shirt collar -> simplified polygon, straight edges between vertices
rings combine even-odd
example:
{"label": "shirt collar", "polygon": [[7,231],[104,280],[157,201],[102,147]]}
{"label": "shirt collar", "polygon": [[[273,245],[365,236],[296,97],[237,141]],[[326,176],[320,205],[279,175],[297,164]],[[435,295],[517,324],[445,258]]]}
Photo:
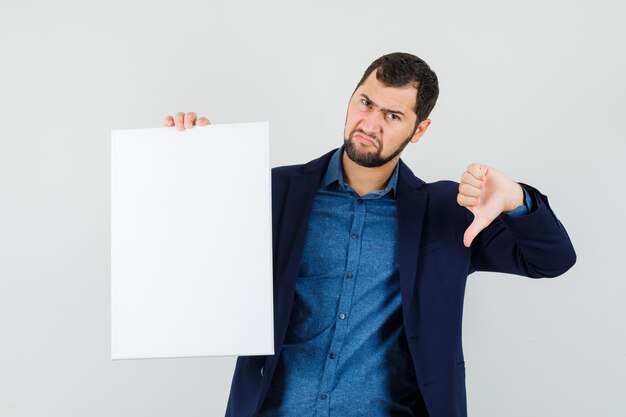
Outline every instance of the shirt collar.
{"label": "shirt collar", "polygon": [[[328,187],[336,183],[340,191],[354,191],[349,185],[345,184],[343,177],[342,160],[342,155],[344,150],[344,146],[341,146],[332,156],[328,165],[325,176],[323,180],[323,186]],[[391,176],[384,190],[380,190],[374,191],[369,194],[375,194],[379,196],[385,195],[390,192],[393,198],[397,191],[397,183],[399,168],[399,164],[397,163]]]}

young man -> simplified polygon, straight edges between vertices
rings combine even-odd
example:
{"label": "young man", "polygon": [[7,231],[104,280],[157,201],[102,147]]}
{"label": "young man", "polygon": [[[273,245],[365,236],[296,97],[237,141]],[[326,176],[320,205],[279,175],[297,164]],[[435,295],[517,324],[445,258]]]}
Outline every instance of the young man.
{"label": "young man", "polygon": [[[342,147],[306,164],[272,169],[275,355],[239,357],[233,378],[226,416],[422,416],[439,417],[466,416],[465,370],[461,339],[463,299],[467,275],[479,270],[504,272],[532,277],[557,277],[575,264],[576,254],[565,230],[550,208],[546,197],[531,186],[515,182],[492,167],[476,163],[469,165],[460,182],[442,181],[428,184],[418,179],[400,159],[401,151],[410,143],[417,143],[431,124],[428,116],[438,97],[438,77],[422,59],[406,53],[392,53],[375,60],[365,72],[349,102]],[[183,129],[211,123],[193,113],[180,113],[175,117],[167,116],[164,125]]]}

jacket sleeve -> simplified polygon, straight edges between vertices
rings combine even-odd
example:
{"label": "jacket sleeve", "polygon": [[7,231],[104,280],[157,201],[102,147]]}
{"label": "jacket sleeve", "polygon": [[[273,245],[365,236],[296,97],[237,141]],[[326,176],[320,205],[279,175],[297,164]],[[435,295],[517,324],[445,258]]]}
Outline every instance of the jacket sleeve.
{"label": "jacket sleeve", "polygon": [[[568,234],[549,206],[548,198],[533,187],[520,183],[534,198],[534,206],[531,212],[522,216],[514,217],[501,214],[486,228],[477,235],[471,246],[471,273],[475,271],[489,271],[515,274],[534,278],[551,277],[559,276],[571,268],[576,262],[576,254]],[[473,214],[466,209],[466,215],[469,225],[473,219]]]}

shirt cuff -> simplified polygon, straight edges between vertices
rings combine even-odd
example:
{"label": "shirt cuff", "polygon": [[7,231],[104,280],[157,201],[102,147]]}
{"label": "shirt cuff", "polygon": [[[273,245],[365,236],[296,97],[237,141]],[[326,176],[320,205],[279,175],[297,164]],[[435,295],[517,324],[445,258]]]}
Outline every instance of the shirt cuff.
{"label": "shirt cuff", "polygon": [[525,215],[529,213],[532,209],[533,202],[531,197],[529,193],[524,186],[522,187],[525,197],[524,204],[511,211],[502,213],[511,217],[517,217]]}

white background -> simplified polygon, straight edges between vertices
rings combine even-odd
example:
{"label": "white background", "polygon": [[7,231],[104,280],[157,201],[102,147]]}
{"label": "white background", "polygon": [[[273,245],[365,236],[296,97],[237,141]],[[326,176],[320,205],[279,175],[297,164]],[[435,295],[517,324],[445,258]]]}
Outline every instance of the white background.
{"label": "white background", "polygon": [[[482,417],[623,416],[626,402],[623,391],[626,369],[624,237],[625,230],[623,164],[626,147],[622,121],[626,105],[626,6],[619,0],[441,1],[382,2],[378,1],[258,2],[58,1],[53,2],[0,0],[0,410],[0,416],[216,416],[224,414],[235,358],[208,358],[111,362],[110,357],[110,129],[159,127],[165,114],[193,110],[219,123],[271,121],[272,165],[306,162],[341,144],[347,100],[368,64],[383,53],[406,50],[425,59],[439,75],[441,92],[428,133],[404,152],[404,159],[423,180],[457,179],[471,161],[495,166],[516,180],[534,185],[549,196],[552,207],[566,227],[578,252],[578,264],[561,278],[536,281],[519,277],[482,273],[470,276],[465,307],[464,335],[469,415]],[[232,159],[237,164],[237,154],[206,156]]]}

